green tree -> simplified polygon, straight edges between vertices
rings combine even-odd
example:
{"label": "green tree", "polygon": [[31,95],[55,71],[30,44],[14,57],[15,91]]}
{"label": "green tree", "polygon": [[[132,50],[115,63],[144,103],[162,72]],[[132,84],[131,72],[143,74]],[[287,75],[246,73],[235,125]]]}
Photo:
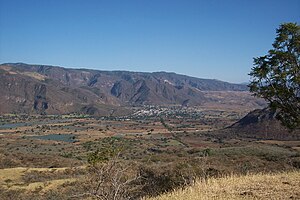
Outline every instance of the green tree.
{"label": "green tree", "polygon": [[273,49],[269,50],[268,54],[260,57],[254,58],[254,66],[251,71],[250,75],[252,79],[249,85],[250,89],[254,94],[267,100],[271,109],[277,112],[277,118],[281,121],[283,125],[291,129],[296,129],[300,127],[300,58],[299,60],[300,52],[300,26],[295,23],[285,23],[280,25],[277,31],[277,36],[273,44]]}

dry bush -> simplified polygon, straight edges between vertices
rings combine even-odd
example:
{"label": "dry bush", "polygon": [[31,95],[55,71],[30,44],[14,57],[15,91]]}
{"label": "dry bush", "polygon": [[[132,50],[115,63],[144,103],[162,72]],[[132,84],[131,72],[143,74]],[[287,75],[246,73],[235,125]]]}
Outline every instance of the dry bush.
{"label": "dry bush", "polygon": [[69,198],[65,195],[65,194],[58,191],[52,190],[49,191],[43,194],[35,193],[22,190],[5,190],[0,188],[0,199],[3,200],[65,200]]}
{"label": "dry bush", "polygon": [[26,183],[41,182],[60,179],[74,178],[82,176],[86,174],[86,170],[82,168],[69,168],[71,169],[59,170],[54,170],[56,169],[41,171],[33,170],[25,173],[22,177],[22,180]]}
{"label": "dry bush", "polygon": [[85,198],[90,197],[94,199],[107,200],[123,200],[132,199],[136,198],[137,191],[139,191],[139,186],[137,182],[140,177],[134,163],[126,163],[122,161],[116,155],[115,157],[106,162],[96,163],[88,167],[88,174],[85,179],[82,183],[79,190],[86,192],[82,193],[78,193],[70,197],[75,198]]}
{"label": "dry bush", "polygon": [[13,159],[13,156],[8,154],[9,153],[3,153],[5,154],[0,153],[0,169],[9,168],[16,166],[18,164],[19,164],[17,161]]}
{"label": "dry bush", "polygon": [[166,192],[173,191],[174,189],[183,188],[192,184],[195,182],[196,178],[206,178],[217,175],[217,171],[211,168],[209,168],[206,162],[206,158],[202,160],[186,160],[179,162],[161,165],[146,165],[140,166],[140,174],[141,178],[140,180],[140,184],[142,188],[140,196],[156,196]]}
{"label": "dry bush", "polygon": [[2,200],[6,200],[21,199],[19,198],[22,192],[20,191],[11,191],[13,190],[8,191],[8,190],[2,187],[0,187],[0,199]]}
{"label": "dry bush", "polygon": [[210,177],[215,171],[207,166],[206,158],[197,161],[195,160],[185,160],[180,162],[162,165],[163,164],[158,165],[147,163],[142,164],[140,163],[129,162],[119,159],[119,154],[108,160],[109,161],[93,163],[88,169],[88,174],[81,184],[77,184],[77,190],[84,191],[71,196],[75,198],[91,197],[95,199],[107,200],[139,199],[145,196],[156,196],[172,190],[188,186],[194,183],[195,179],[200,177],[205,178]]}

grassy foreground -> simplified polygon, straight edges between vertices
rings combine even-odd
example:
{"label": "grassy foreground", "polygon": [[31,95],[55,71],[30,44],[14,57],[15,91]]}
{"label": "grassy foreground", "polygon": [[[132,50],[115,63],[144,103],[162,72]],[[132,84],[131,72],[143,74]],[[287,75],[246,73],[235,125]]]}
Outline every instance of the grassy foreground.
{"label": "grassy foreground", "polygon": [[300,199],[300,171],[294,171],[292,172],[286,172],[275,174],[259,174],[240,176],[229,176],[221,178],[212,178],[205,181],[199,180],[192,186],[182,190],[177,190],[171,193],[168,193],[155,198],[149,198],[145,200],[165,200],[169,199],[176,200],[189,200],[212,199],[282,199]]}
{"label": "grassy foreground", "polygon": [[11,190],[20,190],[24,189],[27,191],[36,191],[38,190],[43,192],[47,191],[51,189],[56,189],[65,183],[69,182],[73,182],[77,180],[74,178],[63,178],[55,179],[51,180],[37,181],[30,183],[25,183],[23,179],[22,178],[26,173],[35,172],[51,172],[51,173],[68,170],[67,169],[69,168],[31,168],[17,167],[18,168],[14,168],[0,169],[0,187]]}

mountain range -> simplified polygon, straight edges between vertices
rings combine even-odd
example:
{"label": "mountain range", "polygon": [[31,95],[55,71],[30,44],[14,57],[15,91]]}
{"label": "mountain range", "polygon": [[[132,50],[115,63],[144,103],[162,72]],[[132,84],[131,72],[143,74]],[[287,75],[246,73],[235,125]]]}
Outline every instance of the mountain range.
{"label": "mountain range", "polygon": [[103,115],[123,113],[129,112],[128,107],[147,105],[170,105],[195,106],[213,102],[218,102],[223,99],[222,94],[233,94],[237,97],[239,93],[248,95],[241,95],[241,99],[256,106],[263,103],[251,96],[246,85],[229,83],[217,80],[209,79],[202,79],[174,73],[162,72],[155,72],[151,73],[141,72],[115,71],[106,71],[87,69],[72,69],[54,66],[40,65],[33,65],[21,63],[7,63],[0,65],[0,86],[1,90],[0,103],[0,114],[7,113],[65,114],[70,113],[82,113],[94,115]]}

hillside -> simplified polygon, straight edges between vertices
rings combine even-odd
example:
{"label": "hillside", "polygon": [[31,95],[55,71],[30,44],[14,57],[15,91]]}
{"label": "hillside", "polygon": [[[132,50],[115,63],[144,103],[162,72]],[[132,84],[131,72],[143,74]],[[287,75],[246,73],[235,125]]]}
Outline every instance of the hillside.
{"label": "hillside", "polygon": [[61,67],[48,66],[44,65],[31,65],[20,63],[14,64],[4,64],[0,65],[0,86],[2,94],[0,98],[0,105],[6,105],[0,107],[0,113],[26,113],[49,114],[80,113],[95,115],[99,115],[122,114],[130,112],[126,107],[146,105],[180,105],[189,106],[200,105],[219,102],[226,96],[233,94],[235,99],[240,97],[235,93],[241,93],[241,101],[249,102],[251,106],[257,107],[261,105],[262,101],[257,100],[248,93],[246,85],[229,83],[216,80],[202,79],[173,73],[161,72],[148,73],[140,72],[114,71],[104,71],[85,69],[69,69]]}
{"label": "hillside", "polygon": [[285,172],[277,174],[261,174],[238,176],[232,176],[221,178],[211,178],[205,181],[197,181],[194,185],[183,190],[178,190],[171,193],[162,195],[156,198],[150,198],[147,200],[179,200],[183,199],[190,200],[215,199],[229,199],[233,200],[238,199],[300,199],[299,189],[300,191],[300,174],[299,170],[294,172]]}
{"label": "hillside", "polygon": [[275,118],[277,113],[267,108],[263,109],[258,109],[250,112],[244,117],[230,127],[228,131],[237,136],[252,138],[261,139],[287,140],[300,140],[300,131],[298,128],[292,132],[282,125],[281,125],[280,121]]}

